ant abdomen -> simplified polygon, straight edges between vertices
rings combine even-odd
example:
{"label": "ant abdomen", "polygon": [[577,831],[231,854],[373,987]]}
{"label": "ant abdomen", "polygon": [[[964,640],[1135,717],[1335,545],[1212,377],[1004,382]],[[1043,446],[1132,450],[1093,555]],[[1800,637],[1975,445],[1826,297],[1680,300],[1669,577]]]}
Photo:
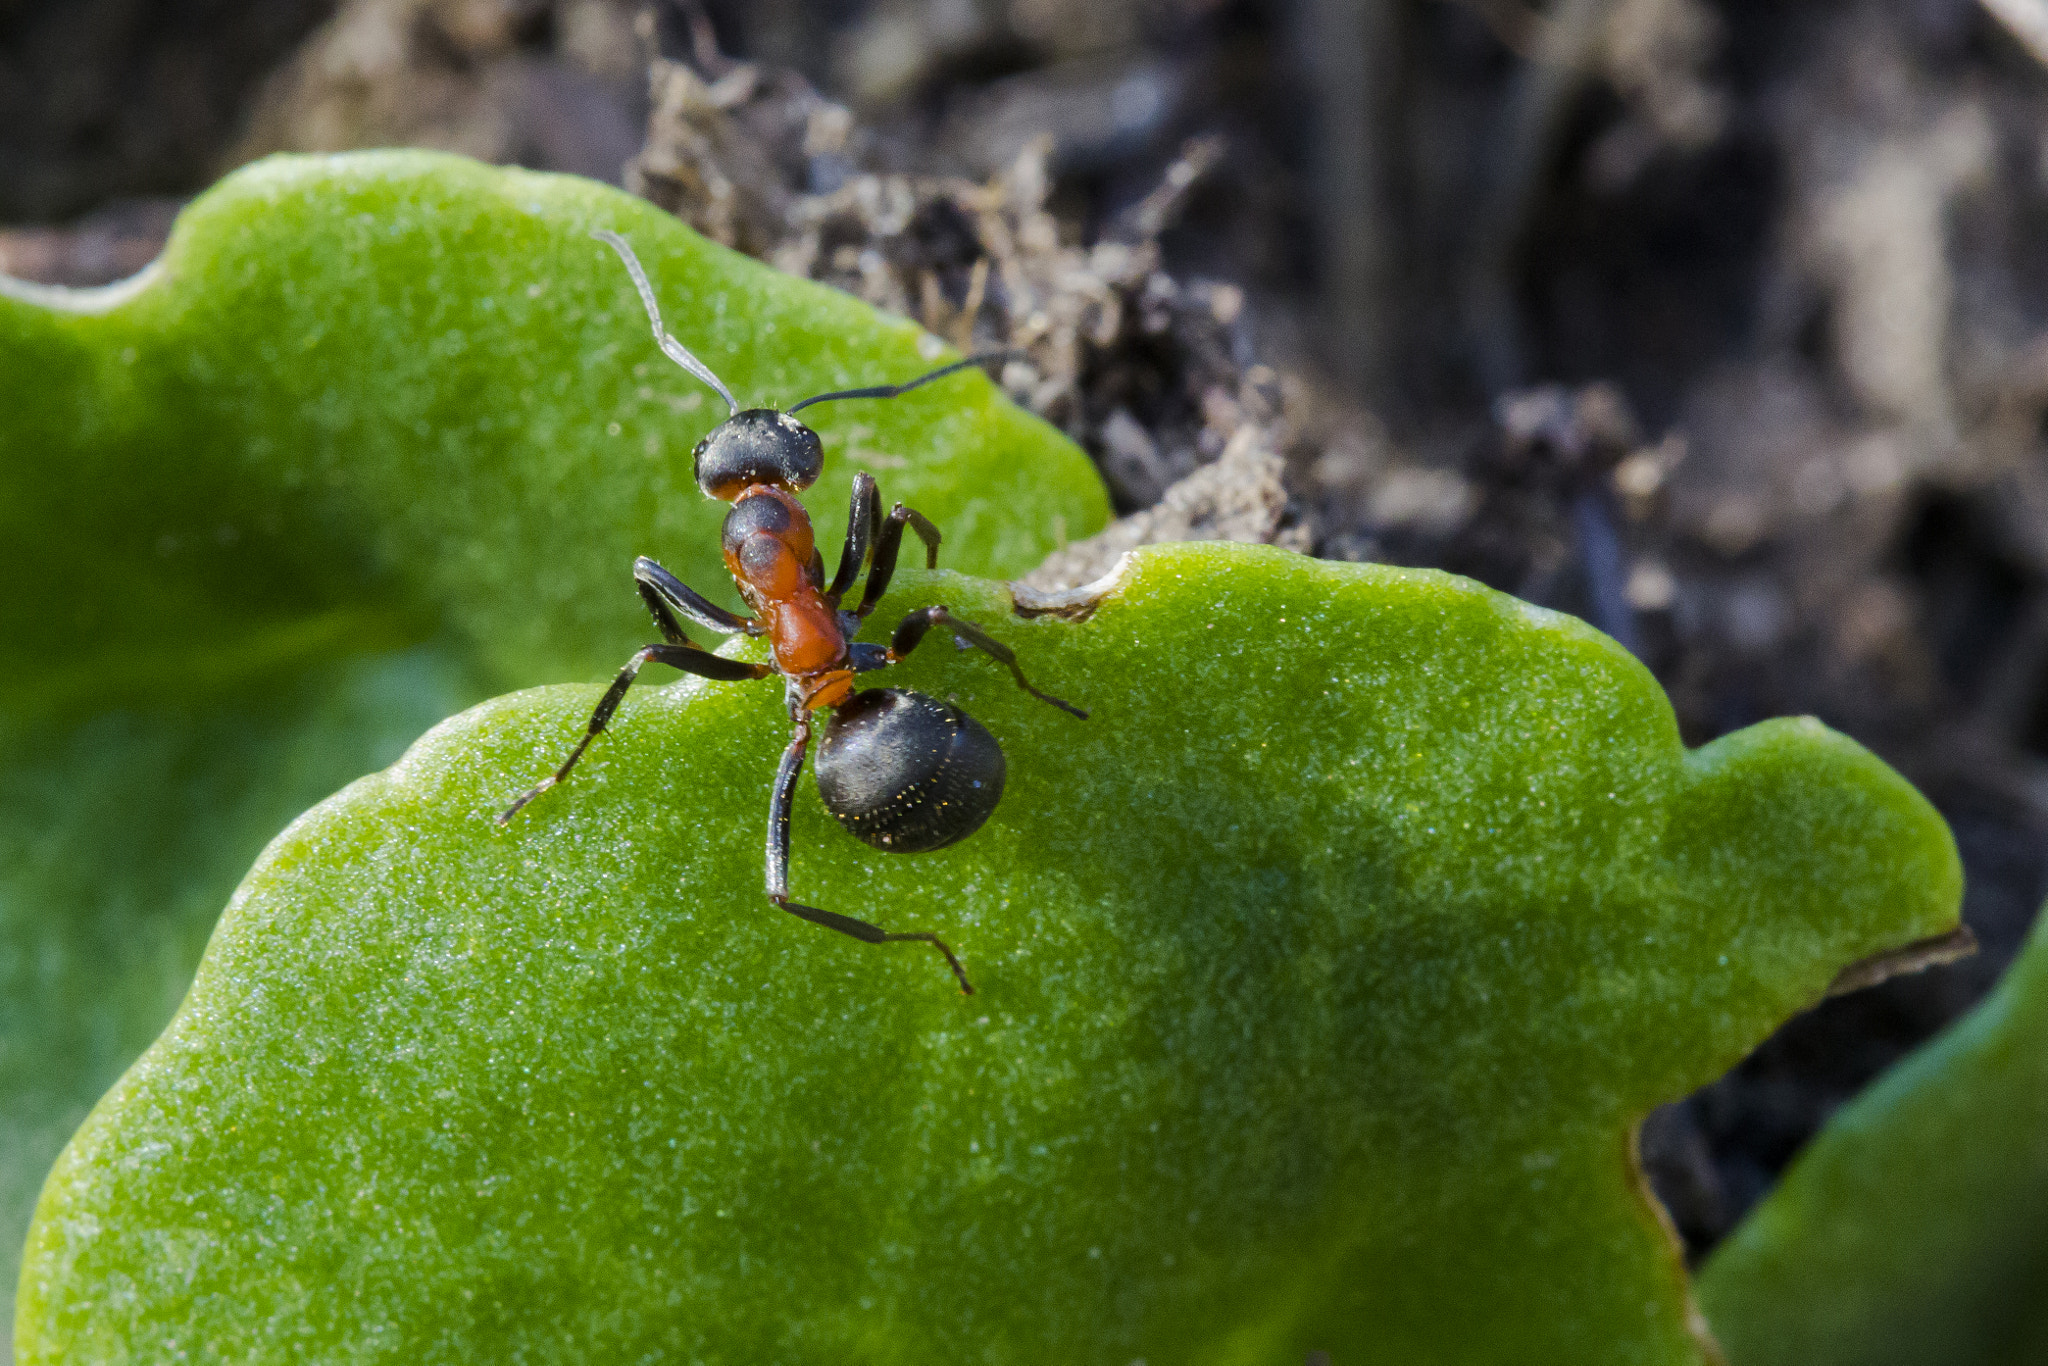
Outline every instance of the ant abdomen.
{"label": "ant abdomen", "polygon": [[916,692],[888,689],[860,691],[831,715],[817,753],[816,778],[825,807],[849,832],[873,846],[898,853],[940,849],[975,832],[993,812],[1003,791],[1006,764],[994,735],[960,708]]}

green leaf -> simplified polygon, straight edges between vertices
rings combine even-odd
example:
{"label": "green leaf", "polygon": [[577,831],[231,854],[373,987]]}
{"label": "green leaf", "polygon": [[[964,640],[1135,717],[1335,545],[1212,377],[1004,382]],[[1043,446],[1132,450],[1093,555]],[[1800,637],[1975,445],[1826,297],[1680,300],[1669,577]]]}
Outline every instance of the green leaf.
{"label": "green leaf", "polygon": [[2048,1357],[2048,915],[2042,916],[2024,950],[1990,998],[1843,1109],[1704,1268],[1701,1299],[1735,1366],[1798,1363],[1802,1366],[2030,1366]]}
{"label": "green leaf", "polygon": [[[0,531],[9,566],[0,587],[0,880],[0,1296],[7,1294],[34,1196],[66,1135],[171,1016],[219,910],[266,840],[314,801],[387,762],[430,724],[498,690],[610,674],[651,631],[629,577],[635,554],[651,553],[715,598],[735,602],[716,547],[722,507],[698,494],[689,452],[723,406],[659,354],[626,271],[587,231],[605,225],[628,235],[653,274],[669,323],[748,402],[917,375],[934,363],[920,329],[706,243],[645,204],[599,185],[416,152],[270,160],[230,178],[187,210],[160,265],[134,284],[76,294],[0,282]],[[862,466],[944,527],[946,564],[1009,576],[1107,520],[1107,500],[1081,452],[965,374],[890,403],[846,402],[806,410],[827,441],[827,473],[808,497],[828,544],[842,532],[851,473]]]}
{"label": "green leaf", "polygon": [[28,1247],[20,1360],[158,1359],[195,1342],[222,1359],[1274,1363],[1329,1349],[1338,1361],[1701,1362],[1681,1260],[1634,1167],[1632,1129],[1648,1110],[1717,1076],[1852,961],[1953,927],[1960,873],[1948,831],[1920,796],[1863,749],[1811,721],[1768,722],[1688,754],[1650,674],[1591,628],[1442,574],[1316,562],[1262,548],[1210,544],[1141,551],[1089,620],[1015,619],[1001,587],[949,574],[903,574],[885,615],[941,599],[1011,644],[1036,684],[1093,710],[1080,722],[1022,695],[989,660],[930,646],[888,681],[959,700],[1008,750],[1010,787],[988,827],[945,852],[899,857],[854,842],[799,788],[792,890],[816,906],[949,938],[980,989],[967,999],[923,944],[866,945],[779,913],[760,893],[767,787],[789,725],[772,682],[637,689],[573,780],[500,829],[491,816],[574,742],[597,690],[567,686],[502,698],[439,726],[392,769],[351,786],[278,837],[235,897],[175,1023],[93,1114],[52,1173]]}

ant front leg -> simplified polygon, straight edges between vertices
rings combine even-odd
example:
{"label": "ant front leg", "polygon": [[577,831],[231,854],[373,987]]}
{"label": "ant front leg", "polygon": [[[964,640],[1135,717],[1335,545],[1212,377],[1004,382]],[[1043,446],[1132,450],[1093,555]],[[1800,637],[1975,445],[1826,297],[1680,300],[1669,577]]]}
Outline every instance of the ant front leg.
{"label": "ant front leg", "polygon": [[860,604],[855,614],[858,619],[863,619],[872,612],[884,594],[896,568],[904,524],[909,524],[927,549],[927,569],[935,568],[942,535],[938,529],[926,516],[898,502],[885,519],[876,543],[873,562]]}
{"label": "ant front leg", "polygon": [[703,628],[726,635],[743,634],[754,637],[763,633],[757,622],[739,617],[704,598],[651,558],[643,556],[636,559],[634,567],[635,586],[664,637],[672,645],[690,645],[675,617],[678,612]]}
{"label": "ant front leg", "polygon": [[809,713],[801,711],[796,718],[796,731],[779,764],[771,797],[766,848],[766,894],[775,905],[808,921],[872,944],[913,941],[929,943],[941,953],[966,995],[975,992],[960,962],[948,945],[929,932],[886,932],[867,922],[791,901],[788,890],[789,834],[793,794],[812,732]]}
{"label": "ant front leg", "polygon": [[908,656],[920,643],[933,625],[944,626],[952,635],[960,649],[978,648],[1009,669],[1018,686],[1037,699],[1061,709],[1080,719],[1087,719],[1088,713],[1062,700],[1038,690],[1029,683],[1010,649],[974,623],[953,616],[945,605],[936,605],[908,613],[895,630],[888,652],[889,662],[894,663]]}
{"label": "ant front leg", "polygon": [[584,736],[554,773],[521,795],[495,819],[497,824],[506,826],[519,811],[541,795],[565,780],[591,743],[605,728],[641,669],[648,661],[662,664],[715,681],[739,681],[763,678],[774,672],[770,666],[749,664],[715,655],[687,642],[645,646],[632,657],[599,701],[589,721]]}

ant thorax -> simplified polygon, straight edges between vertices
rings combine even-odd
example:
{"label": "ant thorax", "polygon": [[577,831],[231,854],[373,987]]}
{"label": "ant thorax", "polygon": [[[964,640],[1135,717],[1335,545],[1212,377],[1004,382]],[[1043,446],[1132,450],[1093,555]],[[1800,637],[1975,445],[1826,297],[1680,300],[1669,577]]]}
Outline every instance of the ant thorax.
{"label": "ant thorax", "polygon": [[808,675],[832,668],[846,658],[846,639],[836,611],[821,594],[823,574],[808,514],[790,493],[767,485],[754,485],[740,492],[724,521],[722,540],[725,562],[744,599],[766,629],[779,672],[792,676]]}
{"label": "ant thorax", "polygon": [[806,584],[815,589],[822,586],[822,571],[808,514],[794,496],[780,488],[756,483],[739,492],[722,525],[722,548],[727,568],[753,607],[765,602],[793,597]]}

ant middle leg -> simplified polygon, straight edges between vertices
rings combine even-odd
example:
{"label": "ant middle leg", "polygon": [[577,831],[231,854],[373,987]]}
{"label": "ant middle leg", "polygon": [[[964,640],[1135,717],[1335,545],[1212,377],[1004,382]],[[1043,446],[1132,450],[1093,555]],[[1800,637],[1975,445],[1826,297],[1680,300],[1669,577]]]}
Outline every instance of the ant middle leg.
{"label": "ant middle leg", "polygon": [[841,555],[834,578],[825,593],[827,600],[836,608],[844,595],[852,587],[867,559],[880,530],[881,522],[877,486],[872,476],[865,471],[856,471],[853,478],[847,529]]}
{"label": "ant middle leg", "polygon": [[773,672],[771,667],[727,659],[685,642],[645,646],[632,657],[599,701],[588,723],[586,733],[556,771],[524,793],[495,818],[498,825],[506,825],[528,804],[566,779],[594,739],[602,733],[642,667],[651,661],[716,681],[742,681],[765,677]]}
{"label": "ant middle leg", "polygon": [[908,523],[927,549],[927,569],[935,568],[942,535],[936,526],[922,514],[898,502],[884,521],[875,546],[873,562],[856,616],[862,620],[872,612],[885,593],[895,571],[901,545],[903,527]]}
{"label": "ant middle leg", "polygon": [[935,605],[910,612],[895,629],[888,651],[889,662],[898,662],[915,650],[932,626],[942,626],[951,633],[958,647],[979,649],[1007,668],[1020,688],[1039,700],[1063,710],[1080,719],[1087,719],[1087,712],[1036,688],[1028,682],[1011,649],[991,636],[975,623],[953,616],[945,605]]}
{"label": "ant middle leg", "polygon": [[965,995],[975,992],[957,956],[943,940],[929,932],[887,932],[868,922],[797,903],[790,898],[788,890],[789,836],[793,794],[811,735],[809,713],[800,713],[796,720],[796,730],[780,761],[772,792],[766,844],[765,879],[767,896],[776,906],[810,922],[838,931],[867,943],[922,942],[930,944],[943,956]]}

